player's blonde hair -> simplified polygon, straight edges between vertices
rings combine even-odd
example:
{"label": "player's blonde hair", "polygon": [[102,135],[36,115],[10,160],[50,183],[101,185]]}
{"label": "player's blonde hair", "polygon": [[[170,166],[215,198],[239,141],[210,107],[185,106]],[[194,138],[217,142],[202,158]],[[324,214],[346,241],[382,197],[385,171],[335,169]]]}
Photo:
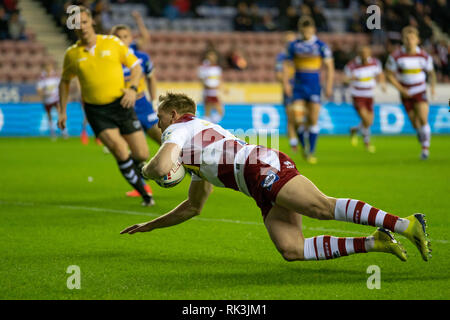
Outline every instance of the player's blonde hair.
{"label": "player's blonde hair", "polygon": [[168,112],[172,110],[176,110],[178,114],[183,114],[190,113],[195,115],[196,111],[196,105],[194,101],[190,97],[185,94],[181,93],[173,93],[169,92],[164,95],[159,95],[159,103],[158,110],[162,110]]}
{"label": "player's blonde hair", "polygon": [[92,18],[92,14],[90,9],[82,5],[81,5],[79,6],[78,6],[80,14],[84,12],[85,13],[87,14],[89,18]]}
{"label": "player's blonde hair", "polygon": [[121,24],[113,26],[110,32],[111,35],[116,35],[117,37],[117,33],[122,30],[129,30],[127,31],[131,32],[131,28],[127,25],[123,24]]}
{"label": "player's blonde hair", "polygon": [[404,36],[411,33],[415,34],[418,38],[419,36],[419,32],[417,28],[413,26],[407,26],[402,29],[402,36]]}

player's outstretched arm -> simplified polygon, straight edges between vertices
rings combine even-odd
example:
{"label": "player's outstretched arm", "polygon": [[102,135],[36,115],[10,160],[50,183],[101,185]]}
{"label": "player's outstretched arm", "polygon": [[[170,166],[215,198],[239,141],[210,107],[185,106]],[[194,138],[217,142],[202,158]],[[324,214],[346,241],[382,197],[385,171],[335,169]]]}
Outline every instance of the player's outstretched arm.
{"label": "player's outstretched arm", "polygon": [[120,234],[126,234],[124,233],[133,234],[139,232],[147,232],[159,228],[163,228],[176,225],[190,219],[195,216],[199,215],[212,189],[212,185],[206,181],[202,180],[200,181],[191,181],[188,199],[184,201],[171,211],[151,221],[131,226],[120,232]]}

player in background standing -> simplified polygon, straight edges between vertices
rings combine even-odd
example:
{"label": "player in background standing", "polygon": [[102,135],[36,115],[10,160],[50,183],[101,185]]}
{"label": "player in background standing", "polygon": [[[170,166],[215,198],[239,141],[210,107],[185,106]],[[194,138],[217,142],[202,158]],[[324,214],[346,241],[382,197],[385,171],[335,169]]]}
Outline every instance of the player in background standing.
{"label": "player in background standing", "polygon": [[373,124],[374,116],[373,108],[374,102],[374,89],[376,85],[376,77],[380,84],[384,93],[386,90],[386,85],[381,63],[379,60],[371,56],[371,50],[370,46],[364,45],[359,48],[357,56],[345,65],[344,70],[345,75],[344,82],[349,83],[351,96],[353,101],[353,105],[361,119],[361,123],[356,127],[351,127],[351,139],[352,145],[356,146],[358,142],[357,135],[359,131],[362,135],[367,152],[374,153],[376,149],[370,142],[370,128]]}
{"label": "player in background standing", "polygon": [[[283,105],[285,109],[287,117],[287,130],[289,141],[290,146],[293,151],[296,152],[298,148],[298,140],[296,130],[299,126],[303,125],[305,109],[303,105],[299,104],[292,104],[292,97],[288,97],[285,92],[284,84],[283,79],[283,70],[284,62],[287,58],[286,50],[279,53],[276,58],[275,70],[277,79],[280,83],[282,87],[283,95]],[[294,67],[290,64],[288,67],[289,81],[292,87],[294,86],[295,76],[295,72]],[[286,46],[290,43],[296,39],[296,35],[293,31],[289,31],[285,33],[285,40]]]}
{"label": "player in background standing", "polygon": [[224,110],[219,98],[219,93],[221,85],[222,69],[218,63],[219,58],[214,51],[211,50],[206,53],[205,58],[198,70],[198,78],[202,81],[203,87],[204,113],[203,118],[214,123],[219,123],[224,115]]}
{"label": "player in background standing", "polygon": [[431,136],[431,129],[428,122],[429,106],[427,100],[426,86],[427,73],[430,81],[431,96],[434,100],[436,80],[436,75],[434,70],[432,57],[422,48],[419,47],[420,38],[417,28],[410,26],[406,26],[402,31],[402,38],[403,46],[390,55],[386,63],[386,74],[387,78],[395,87],[400,93],[402,102],[410,120],[412,125],[417,132],[417,136],[421,146],[421,159],[426,160],[429,156],[429,152]]}
{"label": "player in background standing", "polygon": [[[283,79],[285,92],[288,97],[292,97],[294,108],[298,105],[305,107],[307,111],[307,122],[305,126],[302,125],[297,128],[298,137],[303,148],[303,155],[308,162],[314,164],[318,162],[315,156],[316,144],[320,129],[318,122],[320,109],[320,96],[321,92],[320,77],[320,70],[323,62],[326,68],[325,91],[325,96],[330,100],[332,96],[334,72],[334,64],[331,51],[327,45],[317,38],[314,21],[310,16],[305,16],[299,19],[298,25],[302,38],[294,41],[289,44],[287,50],[288,58],[285,63],[283,74]],[[293,63],[295,70],[295,82],[293,87],[289,81],[289,66]],[[309,149],[306,148],[306,135],[308,137]]]}
{"label": "player in background standing", "polygon": [[[53,125],[51,112],[54,107],[57,111],[59,107],[59,100],[58,87],[60,80],[60,78],[55,70],[53,62],[47,61],[41,74],[36,86],[37,92],[41,99],[44,105],[45,110],[47,115],[49,128],[52,139],[56,139],[56,136]],[[67,128],[62,131],[62,135],[65,139],[68,137]]]}
{"label": "player in background standing", "polygon": [[[150,102],[156,98],[156,79],[154,73],[154,67],[149,55],[146,53],[131,48],[133,41],[132,31],[127,25],[117,25],[112,28],[111,33],[116,36],[127,46],[131,49],[139,60],[143,70],[143,74],[139,82],[136,100],[134,108],[138,118],[142,126],[149,137],[159,144],[161,144],[161,132],[157,125],[158,119],[153,107],[157,105],[157,102]],[[123,66],[124,75],[126,87],[130,87],[130,68]],[[126,193],[127,196],[132,197],[136,197],[141,196],[137,190],[133,190]],[[144,180],[141,181],[145,186],[145,188],[149,194],[153,193],[150,186],[146,184]]]}
{"label": "player in background standing", "polygon": [[[186,95],[169,93],[161,97],[158,111],[159,125],[163,133],[163,144],[156,154],[143,168],[143,176],[152,179],[160,179],[166,176],[180,158],[184,167],[193,174],[187,198],[169,212],[151,221],[133,225],[121,231],[121,234],[152,231],[152,230],[176,225],[200,214],[213,186],[229,188],[241,192],[254,199],[261,210],[265,225],[270,237],[283,258],[289,261],[302,260],[322,260],[333,259],[353,254],[371,252],[380,252],[391,253],[403,261],[407,260],[405,249],[393,238],[389,231],[395,232],[404,236],[418,248],[423,260],[428,261],[431,256],[430,242],[427,238],[424,214],[416,214],[402,218],[374,207],[362,201],[346,198],[335,198],[324,195],[309,179],[299,173],[294,162],[284,153],[262,146],[247,144],[220,126],[195,117],[196,109],[195,103]],[[302,215],[321,220],[334,220],[378,227],[374,233],[366,237],[335,237],[326,235],[304,238],[302,231]]]}

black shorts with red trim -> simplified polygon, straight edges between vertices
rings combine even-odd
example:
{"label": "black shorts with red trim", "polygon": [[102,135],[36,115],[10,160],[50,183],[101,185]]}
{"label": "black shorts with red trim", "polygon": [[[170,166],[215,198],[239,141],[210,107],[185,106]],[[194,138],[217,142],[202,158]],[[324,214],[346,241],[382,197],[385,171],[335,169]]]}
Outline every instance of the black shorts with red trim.
{"label": "black shorts with red trim", "polygon": [[[256,202],[261,211],[264,220],[265,220],[270,210],[275,204],[276,197],[283,186],[291,179],[300,174],[293,160],[285,154],[279,151],[259,146],[249,155],[245,167],[244,176],[248,191]],[[268,152],[275,152],[278,157],[280,168],[279,170],[276,168],[260,160]],[[255,163],[251,163],[249,159],[255,159],[252,153],[257,152],[256,160]]]}

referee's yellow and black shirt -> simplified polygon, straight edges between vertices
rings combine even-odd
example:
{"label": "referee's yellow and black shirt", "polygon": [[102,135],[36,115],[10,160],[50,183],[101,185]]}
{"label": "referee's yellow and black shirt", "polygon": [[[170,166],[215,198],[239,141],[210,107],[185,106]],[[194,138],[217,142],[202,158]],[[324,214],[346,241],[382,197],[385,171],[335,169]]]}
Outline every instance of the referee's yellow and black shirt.
{"label": "referee's yellow and black shirt", "polygon": [[83,101],[90,104],[101,105],[108,104],[120,98],[123,94],[122,89],[125,88],[125,84],[122,65],[132,68],[139,63],[138,59],[129,48],[122,43],[116,36],[108,35],[96,35],[96,43],[92,48],[88,49],[82,45],[80,40],[66,50],[63,67],[62,80],[69,81],[72,77],[77,76],[81,86],[81,92]]}

